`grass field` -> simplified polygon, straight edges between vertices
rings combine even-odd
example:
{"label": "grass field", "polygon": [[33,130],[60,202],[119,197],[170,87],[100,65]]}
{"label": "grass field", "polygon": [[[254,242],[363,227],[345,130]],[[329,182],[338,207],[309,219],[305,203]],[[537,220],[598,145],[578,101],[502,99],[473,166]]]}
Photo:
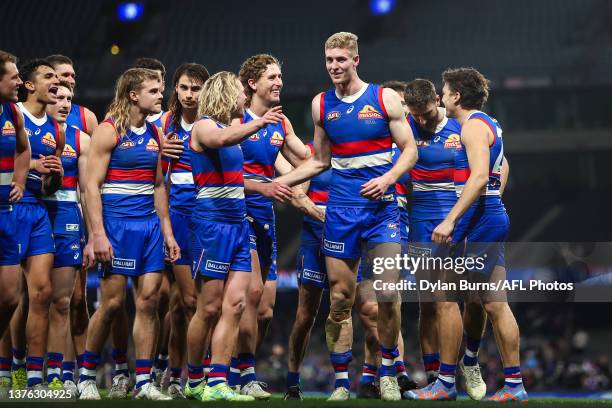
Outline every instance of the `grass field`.
{"label": "grass field", "polygon": [[[99,401],[73,401],[51,402],[18,402],[0,401],[0,408],[33,406],[42,404],[41,408],[50,407],[88,407],[137,408],[156,406],[162,407],[189,408],[200,407],[204,405],[208,407],[221,406],[240,406],[282,408],[280,407],[320,408],[324,406],[334,407],[338,406],[347,407],[414,407],[418,406],[427,408],[442,407],[448,408],[457,405],[465,407],[474,406],[500,406],[496,403],[478,402],[463,398],[453,402],[422,402],[416,401],[386,402],[375,400],[362,400],[352,399],[346,402],[338,403],[326,403],[324,398],[308,397],[302,402],[284,402],[281,395],[275,395],[271,400],[245,403],[213,402],[204,403],[191,400],[156,402],[151,401],[129,400],[110,400],[106,399]],[[551,408],[562,405],[570,407],[579,406],[612,406],[612,401],[568,398],[538,398],[529,400],[529,406],[543,406]]]}

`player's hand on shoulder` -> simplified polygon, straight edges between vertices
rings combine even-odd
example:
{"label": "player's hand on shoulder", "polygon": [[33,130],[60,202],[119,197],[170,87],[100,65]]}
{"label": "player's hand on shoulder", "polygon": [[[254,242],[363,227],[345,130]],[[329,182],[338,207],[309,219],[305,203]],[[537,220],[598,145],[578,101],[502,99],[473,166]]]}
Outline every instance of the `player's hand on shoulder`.
{"label": "player's hand on shoulder", "polygon": [[266,197],[270,198],[282,203],[286,202],[291,201],[293,193],[292,189],[288,186],[284,184],[273,181],[268,183],[263,183],[262,188],[262,194]]}
{"label": "player's hand on shoulder", "polygon": [[178,160],[183,152],[184,148],[183,141],[177,137],[176,132],[171,132],[165,136],[162,146],[162,155],[171,159]]}

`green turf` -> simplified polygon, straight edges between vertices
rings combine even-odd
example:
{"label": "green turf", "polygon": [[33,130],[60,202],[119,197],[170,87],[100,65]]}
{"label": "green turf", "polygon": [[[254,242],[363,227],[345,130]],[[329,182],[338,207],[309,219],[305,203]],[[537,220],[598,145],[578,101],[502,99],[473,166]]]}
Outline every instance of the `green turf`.
{"label": "green turf", "polygon": [[[204,403],[191,400],[155,402],[128,399],[124,400],[79,401],[56,403],[46,402],[39,408],[52,407],[72,407],[76,408],[85,407],[133,408],[157,406],[183,408],[205,407],[224,406],[242,406],[279,408],[284,407],[316,408],[341,406],[346,407],[406,407],[417,406],[430,408],[439,407],[449,408],[456,405],[465,406],[500,406],[496,403],[477,402],[462,398],[454,402],[422,402],[416,401],[386,402],[374,400],[362,400],[352,399],[346,402],[338,403],[326,403],[324,398],[308,398],[301,402],[284,402],[279,395],[268,401],[251,402],[247,403],[211,402]],[[581,399],[546,398],[548,399],[530,399],[528,407],[543,406],[551,408],[559,405],[572,406],[582,406],[605,405],[612,406],[612,401]],[[0,401],[0,408],[33,406],[33,404],[25,402],[15,403]]]}

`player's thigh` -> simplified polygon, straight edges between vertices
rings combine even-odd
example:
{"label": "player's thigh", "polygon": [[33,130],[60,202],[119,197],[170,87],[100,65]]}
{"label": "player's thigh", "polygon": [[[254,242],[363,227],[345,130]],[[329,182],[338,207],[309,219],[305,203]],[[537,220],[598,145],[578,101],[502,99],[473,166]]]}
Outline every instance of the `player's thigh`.
{"label": "player's thigh", "polygon": [[15,303],[19,301],[19,296],[21,292],[22,271],[20,265],[0,265],[0,297],[4,302]]}
{"label": "player's thigh", "polygon": [[301,284],[299,288],[298,299],[298,315],[300,312],[305,314],[304,318],[305,317],[314,317],[318,311],[322,298],[323,292],[323,288],[308,284]]}
{"label": "player's thigh", "polygon": [[225,285],[224,304],[233,305],[240,303],[244,304],[246,296],[247,290],[250,284],[250,278],[248,275],[252,274],[251,272],[239,271],[230,271],[227,281]]}
{"label": "player's thigh", "polygon": [[[192,276],[191,267],[190,265],[176,265],[176,263],[173,267],[173,271],[175,282],[182,296],[183,300],[187,303],[191,302],[195,302],[196,295],[195,282]],[[192,304],[195,306],[195,303]]]}
{"label": "player's thigh", "polygon": [[101,301],[102,305],[112,302],[114,307],[123,305],[126,296],[127,276],[118,274],[113,274],[100,280],[100,287]]}
{"label": "player's thigh", "polygon": [[77,268],[70,266],[66,266],[64,267],[54,268],[51,274],[51,279],[53,291],[53,298],[56,299],[63,297],[69,297],[72,295],[75,285],[75,281],[77,270]]}
{"label": "player's thigh", "polygon": [[28,257],[25,262],[25,272],[28,290],[38,290],[45,289],[50,290],[51,286],[51,274],[53,262],[53,253],[46,253]]}
{"label": "player's thigh", "polygon": [[263,294],[264,286],[263,271],[262,273],[261,266],[259,257],[257,251],[251,248],[250,252],[251,256],[251,267],[252,273],[250,273],[250,286],[249,290],[252,292],[257,292]]}
{"label": "player's thigh", "polygon": [[342,307],[349,307],[353,305],[356,289],[356,275],[359,263],[359,259],[344,259],[327,256],[325,261],[330,287],[330,299],[333,305],[338,302],[342,302]]}
{"label": "player's thigh", "polygon": [[158,297],[160,290],[163,278],[163,274],[160,270],[160,272],[156,272],[146,273],[136,277],[132,278],[134,284],[135,294],[137,299],[149,299]]}

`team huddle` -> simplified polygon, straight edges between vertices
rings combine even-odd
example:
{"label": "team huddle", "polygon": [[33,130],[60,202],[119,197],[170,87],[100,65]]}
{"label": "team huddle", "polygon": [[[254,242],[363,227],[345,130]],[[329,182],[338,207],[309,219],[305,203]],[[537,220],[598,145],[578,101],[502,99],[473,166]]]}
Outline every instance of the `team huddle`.
{"label": "team huddle", "polygon": [[[472,399],[484,399],[487,390],[479,368],[478,352],[487,320],[491,322],[504,368],[505,385],[487,399],[494,401],[528,401],[520,373],[519,328],[505,298],[485,293],[419,293],[419,339],[428,383],[420,389],[405,369],[399,293],[392,287],[406,272],[398,266],[384,268],[375,278],[385,283],[382,290],[373,290],[372,260],[400,256],[483,256],[485,267],[465,274],[475,281],[505,280],[504,243],[510,222],[501,199],[509,170],[504,153],[500,123],[481,110],[488,97],[488,80],[472,67],[445,70],[441,99],[430,80],[390,81],[381,86],[362,81],[356,72],[360,60],[356,35],[339,31],[325,42],[325,65],[334,86],[312,100],[313,141],[304,145],[282,110],[280,96],[283,85],[281,63],[272,55],[260,54],[245,59],[238,74],[224,71],[211,75],[202,64],[184,63],[175,70],[167,112],[162,110],[165,70],[161,61],[141,58],[116,81],[115,95],[101,124],[90,110],[71,102],[77,81],[72,60],[58,54],[17,66],[15,56],[0,50],[0,388],[68,390],[82,400],[100,400],[96,377],[106,341],[111,337],[114,371],[108,398],[126,398],[133,387],[133,398],[155,400],[180,399],[246,401],[270,399],[265,384],[257,379],[255,357],[265,338],[275,305],[277,252],[274,202],[289,202],[305,214],[298,257],[299,301],[290,338],[285,400],[303,400],[299,375],[324,291],[329,291],[330,311],[325,323],[325,335],[336,380],[329,401],[349,400],[351,385],[347,368],[352,360],[353,331],[352,314],[354,308],[365,330],[364,363],[357,396],[387,400],[456,400],[456,377],[463,377],[465,390]],[[132,328],[136,374],[131,377],[127,355],[130,320],[126,311],[126,291],[132,290],[136,310]],[[85,296],[87,272],[100,276],[99,308],[89,317]],[[440,270],[416,270],[416,279],[456,280],[457,272]]]}

